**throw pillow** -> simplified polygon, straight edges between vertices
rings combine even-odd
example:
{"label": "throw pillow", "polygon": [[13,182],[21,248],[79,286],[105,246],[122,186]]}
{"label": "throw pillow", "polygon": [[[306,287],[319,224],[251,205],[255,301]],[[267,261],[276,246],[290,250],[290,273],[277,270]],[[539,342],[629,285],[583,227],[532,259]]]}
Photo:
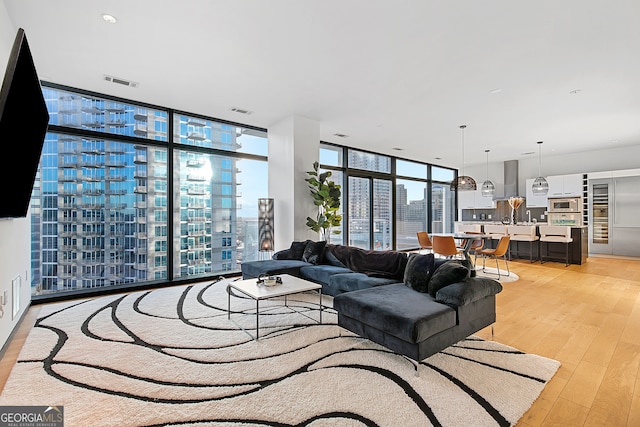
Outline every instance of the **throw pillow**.
{"label": "throw pillow", "polygon": [[324,251],[327,241],[319,241],[317,242],[309,241],[306,246],[303,253],[301,260],[313,264],[321,264],[323,260]]}
{"label": "throw pillow", "polygon": [[403,282],[408,286],[417,291],[424,293],[428,293],[428,285],[435,268],[434,256],[432,253],[424,254],[410,253],[407,262],[405,269]]}
{"label": "throw pillow", "polygon": [[470,270],[459,262],[457,261],[450,261],[443,264],[436,269],[428,283],[428,293],[435,298],[437,291],[444,287],[454,283],[466,280],[470,275]]}
{"label": "throw pillow", "polygon": [[293,241],[289,249],[288,259],[295,260],[302,260],[305,248],[310,241],[306,240],[301,242]]}

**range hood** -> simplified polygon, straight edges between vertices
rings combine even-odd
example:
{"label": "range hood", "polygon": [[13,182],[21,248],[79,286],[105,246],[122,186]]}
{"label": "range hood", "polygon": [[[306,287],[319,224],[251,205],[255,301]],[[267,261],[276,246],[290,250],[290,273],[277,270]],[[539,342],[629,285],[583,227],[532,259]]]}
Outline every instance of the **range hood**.
{"label": "range hood", "polygon": [[493,200],[506,200],[512,197],[516,197],[520,196],[519,191],[519,184],[518,180],[519,170],[519,164],[518,160],[508,160],[503,163],[504,194],[502,196],[498,196]]}

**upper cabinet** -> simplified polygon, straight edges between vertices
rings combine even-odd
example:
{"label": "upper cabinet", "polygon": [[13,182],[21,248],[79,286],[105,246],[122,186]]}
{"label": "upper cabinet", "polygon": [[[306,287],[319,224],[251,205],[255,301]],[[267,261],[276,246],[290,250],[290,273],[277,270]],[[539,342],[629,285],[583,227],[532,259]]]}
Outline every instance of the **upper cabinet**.
{"label": "upper cabinet", "polygon": [[526,179],[526,199],[525,203],[527,208],[536,207],[548,208],[548,197],[558,197],[583,196],[583,174],[570,174],[568,175],[550,176],[546,177],[550,189],[546,195],[534,195],[532,191],[532,185],[535,179]]}
{"label": "upper cabinet", "polygon": [[583,196],[583,174],[572,174],[568,175],[552,176],[546,177],[549,184],[549,188],[548,197],[558,197],[579,196]]}
{"label": "upper cabinet", "polygon": [[474,191],[458,191],[458,209],[470,209],[491,208],[495,208],[495,203],[492,197],[486,197],[482,196],[481,189],[479,188]]}

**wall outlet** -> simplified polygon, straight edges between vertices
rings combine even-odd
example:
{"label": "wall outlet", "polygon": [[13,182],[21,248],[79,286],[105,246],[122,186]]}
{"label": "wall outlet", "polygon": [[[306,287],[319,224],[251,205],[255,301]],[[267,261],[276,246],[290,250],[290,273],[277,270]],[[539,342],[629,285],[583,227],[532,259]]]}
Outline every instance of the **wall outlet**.
{"label": "wall outlet", "polygon": [[540,220],[541,218],[542,220],[545,218],[545,214],[541,214],[540,216]]}
{"label": "wall outlet", "polygon": [[472,214],[472,219],[476,219],[476,214]]}
{"label": "wall outlet", "polygon": [[492,215],[490,214],[488,214],[488,219],[491,220],[492,219]]}

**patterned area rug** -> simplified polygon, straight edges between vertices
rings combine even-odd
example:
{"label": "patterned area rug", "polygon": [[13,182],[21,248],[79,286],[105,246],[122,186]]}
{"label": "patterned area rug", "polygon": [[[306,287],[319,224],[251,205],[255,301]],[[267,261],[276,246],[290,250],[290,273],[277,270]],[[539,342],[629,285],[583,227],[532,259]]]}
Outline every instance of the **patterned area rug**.
{"label": "patterned area rug", "polygon": [[[463,426],[513,426],[524,414],[559,367],[558,362],[473,336],[421,362],[417,373],[410,361],[337,326],[331,297],[324,297],[323,323],[318,325],[318,295],[310,293],[289,296],[287,308],[281,298],[260,303],[260,340],[254,341],[240,326],[255,334],[255,301],[231,296],[232,321],[227,318],[226,281],[168,288],[43,306],[39,317],[22,350],[0,398],[0,405],[37,405],[64,406],[64,426],[154,426],[158,425],[201,426]],[[291,311],[292,307],[310,317]]]}

